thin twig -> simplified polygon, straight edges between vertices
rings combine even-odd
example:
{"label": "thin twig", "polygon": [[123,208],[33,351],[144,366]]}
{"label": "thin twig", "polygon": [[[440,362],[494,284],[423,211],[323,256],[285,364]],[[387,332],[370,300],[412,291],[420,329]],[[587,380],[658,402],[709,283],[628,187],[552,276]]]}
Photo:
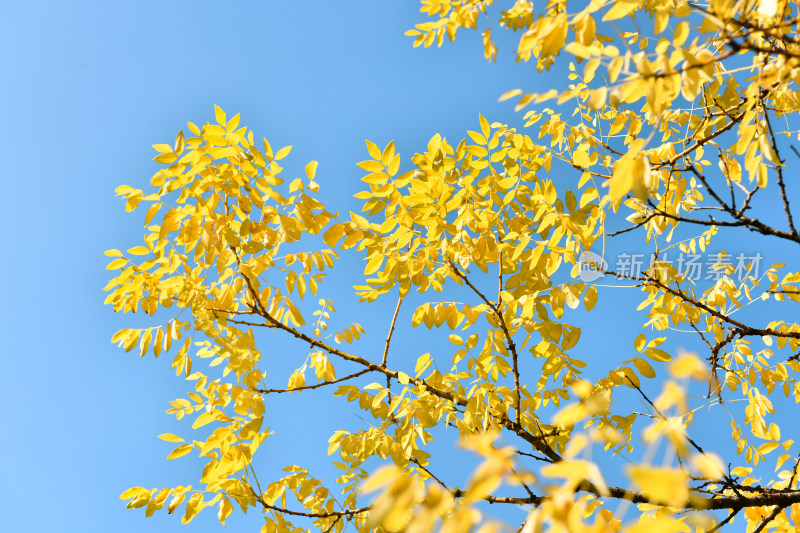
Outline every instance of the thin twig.
{"label": "thin twig", "polygon": [[281,393],[289,393],[297,391],[310,390],[356,378],[371,371],[370,369],[365,369],[341,378],[330,381],[323,382],[313,385],[294,388],[286,389],[257,389],[257,392],[262,394]]}
{"label": "thin twig", "polygon": [[[400,296],[397,303],[391,322],[389,331],[385,343],[381,366],[385,368],[387,363],[390,344],[395,327],[401,305],[403,300],[403,296]],[[387,400],[390,405],[391,403],[391,377],[386,374],[386,386],[388,391]]]}
{"label": "thin twig", "polygon": [[765,122],[770,139],[770,143],[778,161],[775,166],[780,194],[785,214],[787,218],[788,226],[793,236],[798,234],[794,224],[788,199],[786,195],[783,173],[783,165],[784,161],[781,159],[777,143],[769,118],[769,114],[765,109],[764,114]]}
{"label": "thin twig", "polygon": [[741,508],[735,508],[725,519],[717,524],[711,529],[706,533],[714,533],[718,531],[722,527],[731,521],[741,510]]}
{"label": "thin twig", "polygon": [[291,515],[312,518],[329,518],[345,516],[351,516],[364,513],[370,510],[371,506],[341,511],[334,511],[322,513],[308,513],[291,510],[266,503],[263,498],[256,496],[255,498],[264,508]]}
{"label": "thin twig", "polygon": [[754,328],[746,325],[690,297],[683,292],[672,288],[655,278],[628,275],[619,273],[612,271],[603,271],[603,273],[621,279],[640,281],[656,287],[677,297],[695,307],[700,309],[722,321],[735,326],[739,330],[737,334],[741,336],[770,336],[800,339],[800,332],[790,331],[783,331],[772,328]]}
{"label": "thin twig", "polygon": [[503,290],[503,266],[502,262],[503,260],[503,256],[502,251],[499,255],[498,270],[498,284],[497,307],[499,307],[502,301],[501,294]]}
{"label": "thin twig", "polygon": [[[626,378],[629,382],[642,396],[646,401],[656,412],[659,418],[663,420],[667,420],[667,418],[655,405],[647,396],[641,389],[638,385],[636,385],[627,375]],[[698,445],[685,433],[683,435],[692,446],[701,454],[705,454],[704,450]]]}
{"label": "thin twig", "polygon": [[496,316],[506,338],[508,348],[512,356],[512,368],[514,380],[514,390],[516,395],[515,404],[515,422],[516,426],[521,427],[521,391],[519,370],[518,363],[518,355],[516,347],[501,310],[500,305],[493,305],[484,294],[469,281],[465,274],[460,271],[452,261],[449,262],[452,270],[456,276],[467,284],[493,311]]}
{"label": "thin twig", "polygon": [[[317,347],[331,354],[363,366],[369,370],[380,372],[392,378],[398,379],[400,373],[372,362],[364,358],[343,351],[311,337],[294,328],[282,323],[271,315],[266,309],[249,276],[243,274],[250,295],[254,302],[254,309],[270,324],[276,328],[284,331],[305,342],[311,347]],[[508,418],[507,414],[501,413],[498,421],[500,425],[505,427],[530,444],[553,462],[561,461],[561,456],[547,445],[544,439],[535,436],[525,429],[520,423]],[[408,381],[437,397],[463,407],[467,405],[466,399],[448,391],[436,387],[417,377],[408,376]],[[241,264],[237,253],[236,258],[237,264]]]}
{"label": "thin twig", "polygon": [[760,522],[756,529],[755,529],[750,533],[761,533],[767,525],[771,522],[783,511],[784,507],[779,505],[775,507],[775,509],[766,517]]}

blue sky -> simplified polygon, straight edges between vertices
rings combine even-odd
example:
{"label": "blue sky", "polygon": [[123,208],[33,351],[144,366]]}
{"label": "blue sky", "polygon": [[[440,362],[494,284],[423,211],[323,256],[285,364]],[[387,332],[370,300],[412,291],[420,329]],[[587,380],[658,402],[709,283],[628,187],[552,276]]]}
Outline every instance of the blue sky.
{"label": "blue sky", "polygon": [[[212,120],[214,103],[278,146],[294,145],[286,173],[299,173],[307,161],[318,160],[322,196],[331,209],[357,210],[360,171],[354,164],[366,158],[365,137],[383,145],[393,138],[406,160],[436,132],[457,140],[478,126],[478,112],[492,121],[519,122],[511,103],[497,104],[498,95],[517,86],[533,90],[559,83],[552,73],[537,73],[534,67],[515,65],[507,45],[494,65],[483,60],[479,34],[465,33],[444,49],[414,49],[404,32],[422,19],[415,2],[365,1],[140,2],[121,4],[102,2],[45,2],[32,0],[0,6],[1,95],[6,107],[0,138],[5,162],[2,212],[4,252],[0,273],[6,281],[2,317],[6,426],[0,449],[4,462],[0,498],[5,531],[173,531],[207,531],[216,512],[204,512],[188,527],[180,526],[180,517],[159,513],[147,520],[141,510],[127,511],[117,495],[129,486],[169,486],[193,481],[197,464],[164,459],[172,448],[155,437],[162,433],[189,434],[165,412],[170,401],[189,389],[169,371],[169,360],[140,359],[109,344],[112,333],[131,323],[102,305],[107,279],[105,249],[137,246],[142,238],[141,214],[127,215],[113,192],[120,183],[144,188],[156,168],[151,143],[170,142],[188,119],[196,123]],[[290,410],[293,398],[280,398],[272,407],[285,435],[266,446],[264,469],[268,472],[318,454],[323,475],[329,428],[315,428],[318,421],[337,415],[343,428],[358,422],[352,409],[341,415],[320,395],[305,416]],[[642,300],[637,294],[616,294],[599,304],[599,312],[634,321],[631,343],[641,319],[624,310],[627,303]],[[379,344],[392,309],[373,307],[363,322]],[[343,310],[354,301],[343,275],[341,289],[331,295]],[[416,338],[397,339],[396,347],[422,353]],[[227,529],[249,522],[255,531],[258,518],[244,519],[236,512]],[[600,324],[595,328],[596,342],[616,334]]]}

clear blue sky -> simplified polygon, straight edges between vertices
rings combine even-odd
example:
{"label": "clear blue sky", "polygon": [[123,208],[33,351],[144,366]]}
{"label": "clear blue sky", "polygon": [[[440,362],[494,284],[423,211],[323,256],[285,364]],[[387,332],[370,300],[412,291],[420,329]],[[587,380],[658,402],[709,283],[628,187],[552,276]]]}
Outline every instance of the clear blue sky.
{"label": "clear blue sky", "polygon": [[[155,438],[162,433],[190,434],[163,411],[188,388],[168,370],[169,360],[141,360],[110,345],[111,334],[131,323],[102,305],[107,279],[105,249],[138,245],[142,236],[141,215],[129,216],[112,191],[122,183],[144,188],[156,168],[150,144],[171,141],[187,120],[199,123],[212,119],[215,103],[278,146],[294,145],[287,173],[298,171],[308,160],[318,160],[322,194],[331,209],[355,210],[361,172],[354,164],[366,158],[365,137],[383,145],[393,138],[407,159],[438,131],[453,140],[476,128],[479,111],[492,121],[519,122],[511,103],[497,104],[498,95],[517,86],[533,90],[556,83],[552,75],[514,64],[507,45],[496,65],[483,60],[479,34],[466,34],[444,49],[414,49],[404,32],[423,19],[415,2],[372,1],[271,1],[69,2],[28,1],[2,4],[0,101],[5,105],[0,140],[4,162],[2,203],[3,253],[0,269],[5,287],[1,315],[4,388],[6,400],[0,491],[3,531],[207,531],[214,525],[216,511],[205,511],[188,528],[162,511],[147,520],[142,510],[127,511],[117,495],[129,486],[170,486],[195,479],[196,462],[164,460],[171,447]],[[269,445],[267,470],[302,461],[305,455],[323,456],[330,430],[315,431],[315,423],[332,415],[325,403],[307,417],[279,409],[292,405],[284,399],[273,408],[286,436]],[[624,302],[641,300],[638,293],[633,297],[614,295],[603,309],[621,318]],[[377,311],[375,338],[380,341],[386,321]],[[245,521],[237,511],[227,527],[239,530]],[[334,300],[352,301],[345,281]],[[356,413],[347,411],[340,425],[353,427]],[[422,353],[408,338],[397,343]],[[249,517],[250,530],[257,530],[258,517]]]}

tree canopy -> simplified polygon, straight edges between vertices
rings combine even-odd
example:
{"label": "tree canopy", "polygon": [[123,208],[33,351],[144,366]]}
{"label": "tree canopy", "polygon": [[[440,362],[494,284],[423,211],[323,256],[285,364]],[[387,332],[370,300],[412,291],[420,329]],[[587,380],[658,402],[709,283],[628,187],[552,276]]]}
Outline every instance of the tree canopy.
{"label": "tree canopy", "polygon": [[[800,190],[791,177],[800,75],[800,2],[784,0],[670,0],[517,1],[501,7],[490,0],[422,0],[421,12],[429,18],[408,31],[414,46],[441,46],[462,31],[482,31],[484,58],[496,59],[500,32],[517,32],[515,54],[521,68],[549,69],[557,62],[569,67],[564,84],[535,93],[515,88],[501,97],[517,102],[520,124],[502,124],[480,116],[465,138],[452,142],[436,134],[410,158],[367,140],[360,213],[339,211],[323,202],[326,177],[313,160],[302,175],[283,178],[281,166],[291,147],[277,149],[216,107],[216,123],[190,124],[171,144],[154,144],[160,167],[147,189],[119,186],[127,211],[146,205],[144,244],[105,252],[116,275],[105,288],[114,310],[160,317],[150,327],[121,329],[112,339],[127,351],[171,355],[173,368],[192,389],[166,412],[192,419],[190,438],[165,433],[159,438],[177,444],[169,459],[194,454],[205,462],[198,487],[132,488],[121,495],[131,508],[182,513],[184,523],[211,506],[222,524],[234,512],[257,508],[262,532],[311,527],[321,531],[651,531],[784,531],[800,528],[799,461],[791,421],[800,397],[800,356],[798,234],[789,200]],[[266,479],[258,473],[257,450],[279,427],[268,429],[272,399],[288,393],[318,395],[356,406],[369,423],[331,432],[328,453],[341,474],[335,479],[318,479],[303,466],[288,466],[281,479]],[[617,325],[619,361],[590,358],[580,351],[581,321],[608,320],[590,314],[599,298],[614,298],[614,283],[638,287],[640,324]],[[341,322],[323,281],[345,253],[364,258],[364,273],[351,278],[361,302],[382,302],[388,311],[385,336],[365,351],[360,308],[348,309],[345,327],[327,328]],[[705,285],[688,265],[723,237],[781,242],[790,264],[759,264],[760,257],[714,253]],[[474,471],[443,474],[429,448],[432,440],[452,442],[480,459]],[[296,371],[277,376],[270,344],[278,337],[294,339]],[[640,270],[606,254],[613,238],[647,254]],[[701,410],[730,428],[709,443],[696,438]],[[487,505],[524,507],[525,518],[505,526],[485,512]],[[399,335],[421,339],[413,357],[391,351]],[[414,330],[431,330],[449,342],[432,345]],[[652,457],[663,446],[664,461]]]}

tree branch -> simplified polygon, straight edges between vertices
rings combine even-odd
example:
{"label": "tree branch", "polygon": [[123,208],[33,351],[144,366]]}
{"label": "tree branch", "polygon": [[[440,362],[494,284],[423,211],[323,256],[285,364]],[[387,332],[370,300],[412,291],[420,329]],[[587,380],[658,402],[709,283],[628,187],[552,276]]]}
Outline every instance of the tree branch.
{"label": "tree branch", "polygon": [[[647,396],[641,389],[640,387],[633,382],[630,378],[626,376],[626,378],[629,382],[642,396],[649,405],[654,409],[658,416],[662,420],[667,420],[667,418],[655,405]],[[689,443],[701,454],[705,455],[704,450],[698,445],[684,432],[684,436]]]}
{"label": "tree branch", "polygon": [[263,498],[256,495],[256,499],[264,508],[294,516],[297,516],[311,518],[321,518],[348,517],[364,513],[370,510],[371,506],[340,511],[334,511],[322,513],[310,513],[295,511],[265,503]]}
{"label": "tree branch", "polygon": [[611,271],[603,271],[603,273],[613,276],[619,279],[625,279],[639,281],[656,287],[677,297],[693,306],[702,310],[720,320],[734,326],[740,330],[736,333],[741,336],[770,336],[800,339],[800,332],[788,331],[781,331],[770,328],[759,329],[748,326],[690,297],[683,292],[672,288],[655,278],[636,276],[621,274]]}
{"label": "tree branch", "polygon": [[735,508],[726,518],[717,524],[711,529],[706,533],[714,533],[718,531],[722,527],[731,521],[741,510],[741,508]]}
{"label": "tree branch", "polygon": [[[404,297],[400,296],[397,303],[391,322],[389,331],[386,339],[381,365],[382,367],[386,367],[390,344],[403,299]],[[391,392],[390,388],[391,384],[391,377],[387,375],[386,378],[386,386],[389,391],[387,398],[389,404],[391,404]]]}
{"label": "tree branch", "polygon": [[279,393],[288,393],[305,390],[310,390],[346,381],[363,375],[371,371],[370,369],[365,369],[341,378],[330,381],[318,383],[318,384],[289,389],[256,389],[257,392],[262,394]]}
{"label": "tree branch", "polygon": [[[514,390],[516,395],[515,402],[515,424],[521,428],[521,391],[519,370],[518,363],[518,355],[515,344],[506,323],[500,307],[500,303],[493,305],[483,293],[474,286],[467,278],[465,274],[461,272],[451,260],[450,263],[451,268],[455,275],[466,283],[493,311],[497,318],[505,336],[508,348],[512,356],[512,369],[514,380]],[[502,290],[502,266],[501,268],[500,282]]]}
{"label": "tree branch", "polygon": [[[267,312],[249,276],[242,273],[245,279],[246,285],[255,305],[256,312],[277,329],[282,330],[307,343],[312,347],[316,347],[341,358],[361,365],[370,370],[380,372],[391,378],[399,379],[399,372],[392,370],[363,358],[343,351],[311,337],[277,320]],[[537,450],[554,462],[561,461],[560,455],[550,448],[542,437],[535,436],[523,428],[520,422],[512,421],[504,412],[498,417],[500,425],[509,429],[521,438],[529,443]],[[419,378],[408,376],[408,382],[420,387],[431,394],[442,399],[463,407],[467,405],[467,400],[454,394],[431,385]],[[237,263],[241,260],[236,255]]]}
{"label": "tree branch", "polygon": [[[795,228],[790,208],[789,202],[786,195],[783,173],[783,161],[780,155],[773,129],[769,118],[769,114],[765,108],[764,113],[765,122],[770,139],[771,146],[776,155],[778,162],[775,166],[780,194],[791,235],[797,236],[798,232]],[[763,99],[762,106],[763,108]]]}
{"label": "tree branch", "polygon": [[782,512],[785,507],[779,505],[766,517],[762,520],[756,528],[751,533],[761,533],[767,526],[771,522]]}

